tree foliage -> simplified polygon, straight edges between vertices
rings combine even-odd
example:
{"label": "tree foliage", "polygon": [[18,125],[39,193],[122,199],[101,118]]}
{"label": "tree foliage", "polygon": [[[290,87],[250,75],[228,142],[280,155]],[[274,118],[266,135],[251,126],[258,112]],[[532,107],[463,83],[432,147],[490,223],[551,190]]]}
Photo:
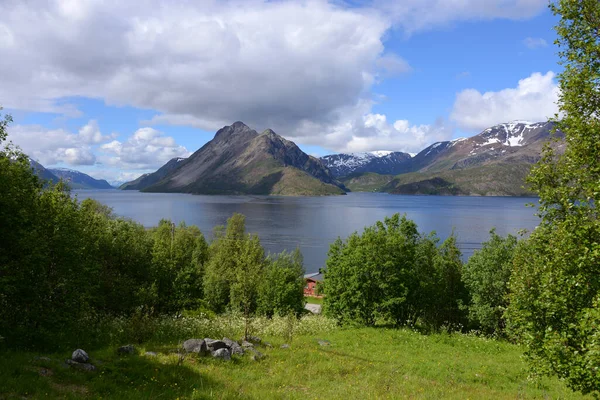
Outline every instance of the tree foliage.
{"label": "tree foliage", "polygon": [[513,260],[517,244],[517,239],[514,235],[500,236],[492,229],[489,241],[483,243],[482,248],[474,252],[466,264],[463,271],[463,280],[470,293],[469,314],[469,319],[472,325],[480,329],[485,333],[489,335],[504,336],[505,322],[504,314],[508,305],[508,285],[513,266]]}
{"label": "tree foliage", "polygon": [[436,329],[445,324],[456,324],[462,321],[460,306],[465,293],[460,277],[461,262],[455,239],[451,237],[438,249],[435,235],[424,236],[419,234],[415,222],[397,214],[364,229],[362,236],[355,232],[345,241],[338,239],[330,247],[324,283],[325,300],[324,307],[326,312],[343,323],[357,323],[363,325],[372,325],[379,321],[390,322],[398,326],[415,324],[418,320]]}
{"label": "tree foliage", "polygon": [[562,155],[547,146],[540,162],[533,170],[529,180],[534,190],[539,194],[541,223],[528,240],[527,246],[520,247],[515,259],[515,268],[510,285],[511,292],[508,319],[511,329],[527,346],[527,354],[536,371],[556,375],[564,379],[574,390],[599,393],[600,383],[600,313],[597,306],[600,301],[600,226],[597,207],[600,199],[600,3],[596,0],[560,0],[551,4],[552,11],[561,18],[556,28],[563,72],[558,76],[560,91],[559,103],[561,115],[555,124],[565,135],[566,147]]}
{"label": "tree foliage", "polygon": [[282,316],[291,314],[300,315],[304,308],[304,270],[302,254],[298,249],[291,253],[283,252],[267,260],[266,269],[259,289],[258,312],[269,317],[276,315]]}

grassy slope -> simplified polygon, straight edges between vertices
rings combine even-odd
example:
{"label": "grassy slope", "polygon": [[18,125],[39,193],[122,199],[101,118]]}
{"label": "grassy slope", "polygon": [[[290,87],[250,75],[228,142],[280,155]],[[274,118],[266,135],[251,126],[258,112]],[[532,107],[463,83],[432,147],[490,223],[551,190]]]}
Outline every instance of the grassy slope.
{"label": "grassy slope", "polygon": [[284,167],[281,178],[272,188],[269,194],[276,195],[308,195],[312,196],[325,195],[337,195],[346,194],[343,190],[336,186],[325,183],[303,171],[290,167]]}
{"label": "grassy slope", "polygon": [[356,192],[378,192],[390,182],[394,179],[394,175],[385,175],[374,173],[365,173],[361,174],[351,175],[342,179],[342,183],[349,189]]}
{"label": "grassy slope", "polygon": [[[100,369],[94,373],[77,372],[60,366],[69,353],[51,354],[52,361],[33,361],[34,353],[0,353],[0,398],[109,398],[114,399],[241,398],[245,399],[290,398],[305,399],[404,398],[453,399],[580,398],[555,379],[528,379],[521,348],[505,343],[463,335],[440,334],[427,336],[407,330],[360,328],[296,337],[290,349],[280,349],[283,339],[271,338],[274,348],[261,349],[268,357],[256,363],[246,356],[228,363],[206,358],[188,357],[181,366],[177,366],[177,355],[168,353],[176,344],[147,346],[146,350],[162,351],[158,357],[134,356],[117,356],[113,348],[89,352]],[[330,340],[331,346],[319,346],[317,339]],[[41,376],[42,367],[49,376]]]}
{"label": "grassy slope", "polygon": [[[531,164],[493,164],[471,168],[431,172],[417,172],[398,175],[392,180],[387,183],[384,182],[390,178],[386,174],[373,177],[377,174],[366,174],[349,179],[343,181],[352,191],[380,191],[404,194],[413,194],[415,186],[410,184],[435,178],[441,178],[450,183],[451,187],[462,194],[481,196],[529,196],[531,192],[523,188],[525,184],[525,178],[529,172]],[[426,193],[418,194],[439,194],[447,191],[431,189]]]}

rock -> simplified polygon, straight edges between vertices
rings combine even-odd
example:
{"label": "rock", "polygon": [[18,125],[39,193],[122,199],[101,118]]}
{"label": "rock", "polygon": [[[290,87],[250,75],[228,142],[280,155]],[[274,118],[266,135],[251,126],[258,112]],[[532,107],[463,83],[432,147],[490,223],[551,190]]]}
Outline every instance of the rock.
{"label": "rock", "polygon": [[242,356],[245,352],[243,347],[238,344],[239,343],[234,342],[229,348],[230,351],[232,355],[234,355],[233,354]]}
{"label": "rock", "polygon": [[224,360],[227,361],[231,360],[231,356],[230,351],[226,348],[220,348],[212,352],[212,356],[215,358],[219,358]]}
{"label": "rock", "polygon": [[261,338],[260,338],[256,336],[249,336],[245,339],[248,341],[255,344],[260,344],[262,342]]}
{"label": "rock", "polygon": [[268,348],[272,348],[273,346],[268,342],[264,342],[263,345]]}
{"label": "rock", "polygon": [[325,340],[318,340],[318,344],[321,346],[329,346],[332,344],[329,341]]}
{"label": "rock", "polygon": [[208,348],[205,340],[201,339],[188,339],[183,343],[183,347],[186,352],[189,353],[196,353],[202,355],[202,356],[207,354],[208,352]]}
{"label": "rock", "polygon": [[253,348],[254,346],[253,344],[245,340],[243,340],[241,346],[244,348]]}
{"label": "rock", "polygon": [[66,360],[66,364],[70,366],[81,370],[90,372],[96,370],[96,368],[94,365],[87,363],[78,362],[71,359],[70,360]]}
{"label": "rock", "polygon": [[288,344],[283,344],[279,347],[282,349],[289,349],[290,347],[290,345]]}
{"label": "rock", "polygon": [[79,363],[87,363],[89,360],[89,356],[84,350],[80,349],[76,349],[72,354],[72,360]]}
{"label": "rock", "polygon": [[52,376],[53,374],[52,370],[45,368],[40,368],[38,372],[40,376],[49,377],[47,376]]}
{"label": "rock", "polygon": [[252,353],[251,358],[253,361],[257,361],[263,359],[264,357],[264,355],[260,352],[257,350],[253,348],[249,348],[249,349]]}
{"label": "rock", "polygon": [[135,354],[135,347],[132,345],[124,345],[126,346],[122,346],[117,349],[117,353],[122,354]]}
{"label": "rock", "polygon": [[227,346],[231,348],[234,344],[237,344],[237,342],[236,342],[231,339],[224,337],[222,340]]}
{"label": "rock", "polygon": [[220,349],[227,349],[228,347],[226,343],[220,340],[215,340],[207,338],[205,339],[206,345],[209,351],[213,352]]}
{"label": "rock", "polygon": [[150,357],[156,357],[157,355],[157,353],[156,352],[148,351],[143,355]]}

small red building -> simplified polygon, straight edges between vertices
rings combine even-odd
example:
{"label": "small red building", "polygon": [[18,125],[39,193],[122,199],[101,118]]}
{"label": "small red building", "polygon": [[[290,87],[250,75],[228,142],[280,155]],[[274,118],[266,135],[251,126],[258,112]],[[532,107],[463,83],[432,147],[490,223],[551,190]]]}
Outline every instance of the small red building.
{"label": "small red building", "polygon": [[317,283],[322,281],[323,279],[323,274],[321,273],[314,273],[310,274],[307,274],[304,276],[306,284],[304,290],[304,295],[307,296],[316,296],[315,291]]}

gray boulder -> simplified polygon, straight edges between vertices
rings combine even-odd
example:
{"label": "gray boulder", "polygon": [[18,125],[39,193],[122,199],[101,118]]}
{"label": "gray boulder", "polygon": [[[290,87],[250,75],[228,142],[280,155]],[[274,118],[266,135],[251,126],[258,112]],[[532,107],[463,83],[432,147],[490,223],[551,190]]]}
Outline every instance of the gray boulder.
{"label": "gray boulder", "polygon": [[80,370],[91,372],[96,370],[96,368],[94,365],[87,363],[78,362],[71,359],[67,360],[66,359],[66,364],[69,366],[76,368]]}
{"label": "gray boulder", "polygon": [[206,355],[208,352],[208,348],[205,340],[201,339],[188,339],[183,343],[183,347],[186,352],[189,353],[196,353],[202,355]]}
{"label": "gray boulder", "polygon": [[208,338],[205,338],[204,340],[209,351],[213,352],[220,349],[227,349],[228,347],[226,343],[220,340],[216,340]]}
{"label": "gray boulder", "polygon": [[253,344],[245,340],[243,340],[241,346],[244,348],[253,348],[254,346]]}
{"label": "gray boulder", "polygon": [[76,349],[72,354],[72,356],[71,360],[72,360],[79,363],[87,363],[89,360],[89,355],[84,350],[80,349]]}
{"label": "gray boulder", "polygon": [[117,351],[118,354],[135,354],[135,347],[132,345],[126,345],[118,348]]}
{"label": "gray boulder", "polygon": [[218,358],[227,361],[231,360],[231,356],[230,351],[226,348],[221,348],[212,352],[212,356],[215,358]]}
{"label": "gray boulder", "polygon": [[226,337],[225,337],[221,340],[228,346],[226,347],[230,347],[238,343],[233,340]]}
{"label": "gray boulder", "polygon": [[256,344],[260,344],[262,342],[261,338],[260,338],[256,336],[249,336],[245,339],[249,342]]}
{"label": "gray boulder", "polygon": [[290,345],[288,344],[283,344],[279,347],[282,349],[289,349],[290,347]]}
{"label": "gray boulder", "polygon": [[321,346],[329,346],[332,344],[329,341],[325,340],[318,340],[318,344]]}
{"label": "gray boulder", "polygon": [[229,347],[231,354],[239,355],[241,356],[245,354],[244,348],[237,343],[234,342],[230,348]]}
{"label": "gray boulder", "polygon": [[249,348],[248,350],[252,353],[251,358],[254,361],[258,361],[264,358],[264,355],[260,352],[257,350],[253,348]]}

